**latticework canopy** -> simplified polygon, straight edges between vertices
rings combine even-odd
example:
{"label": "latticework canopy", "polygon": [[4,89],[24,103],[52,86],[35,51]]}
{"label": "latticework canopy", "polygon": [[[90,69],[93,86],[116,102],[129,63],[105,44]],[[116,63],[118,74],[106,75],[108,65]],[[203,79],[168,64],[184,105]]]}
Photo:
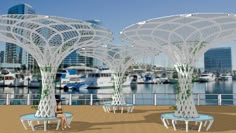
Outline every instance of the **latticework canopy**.
{"label": "latticework canopy", "polygon": [[0,16],[0,41],[5,42],[16,44],[24,49],[33,56],[36,60],[40,68],[42,79],[42,92],[40,101],[36,115],[38,117],[49,117],[55,115],[54,110],[56,104],[54,91],[55,87],[55,83],[54,82],[57,69],[60,64],[64,58],[72,52],[79,48],[84,47],[101,45],[112,40],[112,33],[108,30],[100,26],[94,25],[94,24],[77,20],[58,17],[46,16],[40,15],[12,14]]}
{"label": "latticework canopy", "polygon": [[81,48],[76,52],[81,55],[95,58],[105,63],[111,70],[119,72],[122,71],[126,71],[128,67],[134,63],[136,63],[134,62],[142,57],[157,56],[160,52],[159,50],[155,48],[153,49],[146,47],[140,47],[142,46],[137,47],[133,45],[102,45],[104,46],[95,47],[91,47]]}
{"label": "latticework canopy", "polygon": [[16,44],[24,49],[34,57],[37,61],[40,67],[42,65],[50,64],[54,66],[58,66],[65,57],[75,50],[82,47],[93,46],[99,45],[112,40],[112,33],[106,29],[100,26],[90,23],[78,20],[58,17],[47,16],[39,15],[12,14],[8,15],[4,15],[0,16],[0,41],[5,42]]}
{"label": "latticework canopy", "polygon": [[217,13],[213,14],[187,14],[171,16],[159,18],[152,19],[134,24],[124,29],[121,33],[121,39],[137,44],[145,45],[146,47],[159,48],[171,58],[175,62],[187,64],[194,64],[197,58],[203,54],[206,50],[221,42],[228,41],[236,39],[235,35],[236,31],[236,15],[234,14]]}
{"label": "latticework canopy", "polygon": [[135,24],[128,27],[124,29],[121,33],[121,39],[128,41],[132,43],[136,46],[145,45],[145,47],[154,48],[158,48],[162,51],[167,55],[176,63],[175,68],[178,73],[178,77],[180,90],[178,91],[176,106],[177,104],[177,109],[174,114],[178,117],[199,117],[195,107],[191,92],[192,84],[192,77],[193,69],[192,67],[198,58],[208,49],[216,44],[226,41],[236,40],[236,15],[234,14],[214,13],[216,14],[201,14],[197,13],[195,14],[186,14],[152,19]]}
{"label": "latticework canopy", "polygon": [[140,57],[147,56],[154,56],[159,54],[160,52],[159,50],[142,47],[138,47],[131,45],[102,45],[104,46],[82,48],[77,51],[78,54],[85,56],[92,57],[98,59],[103,62],[113,71],[114,71],[114,82],[113,80],[114,85],[113,100],[113,104],[117,104],[116,105],[125,103],[124,102],[121,94],[122,85],[124,81],[124,75],[126,71],[131,65],[135,63],[135,60],[140,59]]}

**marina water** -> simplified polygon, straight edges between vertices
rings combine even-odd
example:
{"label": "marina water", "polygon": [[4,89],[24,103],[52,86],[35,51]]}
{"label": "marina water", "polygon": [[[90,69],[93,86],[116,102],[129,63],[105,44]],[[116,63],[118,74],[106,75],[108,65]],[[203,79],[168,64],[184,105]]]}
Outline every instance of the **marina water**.
{"label": "marina water", "polygon": [[[136,101],[135,104],[139,105],[148,104],[146,105],[154,104],[153,101],[153,94],[155,94],[157,98],[157,105],[173,105],[175,104],[176,92],[176,84],[139,84],[135,85],[131,85],[130,87],[124,87],[123,89],[123,93],[127,94],[126,96],[128,100],[128,102],[132,102],[132,94],[135,94]],[[196,99],[198,95],[201,100],[200,101],[200,105],[218,105],[218,94],[221,94],[222,101],[222,105],[231,105],[236,104],[235,97],[236,99],[236,81],[216,81],[212,82],[208,82],[202,83],[197,82],[193,83],[193,88],[192,90],[194,94],[195,103],[197,102]],[[4,99],[5,97],[4,93],[5,94],[12,94],[20,96],[29,92],[29,94],[39,94],[41,89],[37,88],[31,88],[23,87],[25,88],[15,87],[1,87],[0,90],[0,99]],[[112,88],[106,88],[102,89],[89,89],[77,91],[70,92],[70,93],[75,94],[81,93],[84,94],[94,94],[96,95],[95,99],[103,98],[105,98],[99,94],[111,94],[112,92]],[[56,94],[61,95],[59,94],[64,94],[66,93],[62,90],[56,89]],[[168,99],[170,100],[165,100]]]}

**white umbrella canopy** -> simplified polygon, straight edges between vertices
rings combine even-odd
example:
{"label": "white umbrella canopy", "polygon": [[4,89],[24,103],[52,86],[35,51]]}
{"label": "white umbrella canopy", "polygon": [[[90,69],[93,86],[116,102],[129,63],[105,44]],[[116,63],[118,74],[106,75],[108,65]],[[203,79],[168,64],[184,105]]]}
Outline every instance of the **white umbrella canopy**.
{"label": "white umbrella canopy", "polygon": [[31,15],[21,14],[23,15],[15,14],[11,14],[9,15],[4,15],[0,16],[0,41],[5,42],[13,43],[21,47],[31,54],[37,61],[40,66],[43,65],[51,64],[55,66],[59,65],[64,58],[72,52],[77,49],[83,47],[100,45],[104,43],[108,42],[112,40],[112,33],[108,30],[100,26],[90,23],[78,20],[59,17],[39,15]]}
{"label": "white umbrella canopy", "polygon": [[134,24],[124,29],[121,33],[121,39],[132,43],[136,46],[140,46],[140,45],[151,48],[158,48],[170,58],[174,61],[176,70],[177,70],[178,74],[180,90],[178,95],[176,104],[177,108],[175,115],[179,117],[198,117],[198,113],[197,113],[191,93],[192,83],[192,77],[193,69],[192,67],[200,56],[202,56],[205,51],[219,43],[227,41],[231,41],[236,39],[236,14],[216,13],[195,13],[193,14],[186,14],[170,16],[160,18],[156,18]]}
{"label": "white umbrella canopy", "polygon": [[100,26],[90,23],[78,20],[59,17],[41,15],[23,14],[11,14],[7,15],[0,15],[0,41],[5,42],[12,43],[17,45],[21,47],[33,56],[36,60],[40,68],[42,77],[42,92],[41,99],[35,116],[42,117],[49,117],[55,115],[54,110],[55,104],[56,104],[54,91],[55,87],[54,81],[56,72],[58,67],[64,58],[72,52],[79,48],[83,47],[92,46],[96,46],[101,45],[108,42],[112,40],[112,33],[108,30]]}
{"label": "white umbrella canopy", "polygon": [[139,59],[144,56],[154,56],[158,55],[160,52],[157,48],[151,49],[146,47],[130,45],[102,45],[104,46],[82,48],[77,51],[77,53],[83,56],[93,57],[94,58],[98,59],[103,62],[113,71],[114,71],[113,80],[114,88],[113,95],[112,104],[116,105],[123,104],[125,103],[124,99],[121,93],[121,91],[124,80],[126,70]]}
{"label": "white umbrella canopy", "polygon": [[195,13],[193,14],[186,14],[170,16],[152,19],[134,24],[124,29],[121,33],[121,39],[130,42],[135,44],[133,45],[140,45],[152,48],[158,48],[165,53],[175,62],[189,64],[195,65],[194,64],[197,58],[210,48],[222,42],[236,40],[235,32],[236,33],[236,14],[216,13]]}

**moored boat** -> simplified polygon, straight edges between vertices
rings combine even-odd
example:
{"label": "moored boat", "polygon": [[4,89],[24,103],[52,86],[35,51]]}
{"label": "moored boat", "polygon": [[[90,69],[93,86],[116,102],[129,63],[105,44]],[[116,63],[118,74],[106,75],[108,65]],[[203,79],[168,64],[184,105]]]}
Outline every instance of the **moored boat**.
{"label": "moored boat", "polygon": [[215,81],[216,77],[213,73],[203,73],[203,75],[202,73],[198,79],[199,82],[208,82]]}
{"label": "moored boat", "polygon": [[[100,71],[89,73],[86,79],[85,78],[85,82],[88,86],[88,88],[108,88],[113,87],[113,78],[112,78],[114,73],[110,70],[100,70]],[[123,86],[130,86],[131,80],[131,78],[126,77],[125,82],[124,81]]]}
{"label": "moored boat", "polygon": [[231,81],[233,79],[231,74],[221,74],[218,79],[222,81]]}
{"label": "moored boat", "polygon": [[3,86],[24,86],[24,76],[22,74],[18,73],[14,72],[16,71],[6,69],[2,69],[4,70],[1,70],[0,79],[0,85]]}

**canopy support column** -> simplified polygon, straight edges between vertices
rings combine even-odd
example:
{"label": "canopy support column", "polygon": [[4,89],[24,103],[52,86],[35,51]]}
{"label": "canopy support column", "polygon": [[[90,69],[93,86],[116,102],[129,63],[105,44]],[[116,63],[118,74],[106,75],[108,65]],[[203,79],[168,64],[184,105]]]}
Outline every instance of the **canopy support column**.
{"label": "canopy support column", "polygon": [[51,67],[49,64],[48,66],[40,67],[41,74],[42,78],[42,90],[40,102],[38,106],[38,110],[36,112],[35,116],[38,117],[51,117],[55,116],[55,112],[54,109],[56,105],[55,93],[55,78],[57,70],[57,67]]}
{"label": "canopy support column", "polygon": [[198,113],[195,107],[194,101],[192,95],[192,81],[193,67],[192,67],[188,65],[182,64],[179,64],[175,65],[175,68],[178,73],[178,79],[179,87],[177,91],[178,91],[176,104],[177,108],[175,112],[175,116],[180,117],[189,118],[198,117]]}
{"label": "canopy support column", "polygon": [[112,105],[120,105],[125,104],[125,99],[123,93],[120,91],[122,91],[123,81],[123,74],[119,73],[117,73],[113,75],[113,82],[114,88],[112,96]]}

